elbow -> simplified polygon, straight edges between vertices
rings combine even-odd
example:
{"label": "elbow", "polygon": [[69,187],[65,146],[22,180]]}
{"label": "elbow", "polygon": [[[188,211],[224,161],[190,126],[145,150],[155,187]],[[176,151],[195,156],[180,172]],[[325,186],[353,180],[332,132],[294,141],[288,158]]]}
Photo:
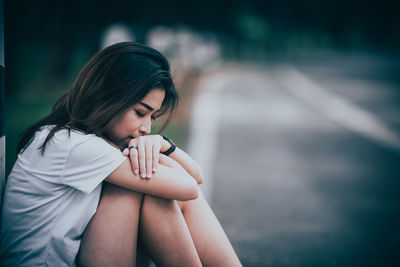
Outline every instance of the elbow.
{"label": "elbow", "polygon": [[190,200],[197,199],[199,195],[199,189],[196,183],[195,187],[194,185],[192,189],[191,188]]}
{"label": "elbow", "polygon": [[202,170],[199,165],[197,165],[195,179],[196,180],[198,184],[202,184],[204,179],[203,180],[203,176],[204,178]]}
{"label": "elbow", "polygon": [[199,194],[199,189],[196,182],[192,179],[190,180],[192,180],[183,191],[179,199],[176,199],[182,201],[187,201],[192,200],[198,198]]}
{"label": "elbow", "polygon": [[193,187],[187,195],[182,201],[185,201],[197,199],[199,195],[198,189],[197,187]]}
{"label": "elbow", "polygon": [[202,176],[198,176],[196,180],[198,184],[202,184],[203,182],[203,177]]}

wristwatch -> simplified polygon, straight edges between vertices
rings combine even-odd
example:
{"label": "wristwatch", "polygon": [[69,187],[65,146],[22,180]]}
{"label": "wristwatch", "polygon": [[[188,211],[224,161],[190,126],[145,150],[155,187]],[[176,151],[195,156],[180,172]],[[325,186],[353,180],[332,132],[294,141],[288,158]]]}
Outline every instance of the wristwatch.
{"label": "wristwatch", "polygon": [[175,151],[176,147],[175,143],[167,137],[162,135],[162,138],[168,142],[169,142],[169,143],[171,146],[167,151],[161,152],[163,154],[167,156],[168,156]]}

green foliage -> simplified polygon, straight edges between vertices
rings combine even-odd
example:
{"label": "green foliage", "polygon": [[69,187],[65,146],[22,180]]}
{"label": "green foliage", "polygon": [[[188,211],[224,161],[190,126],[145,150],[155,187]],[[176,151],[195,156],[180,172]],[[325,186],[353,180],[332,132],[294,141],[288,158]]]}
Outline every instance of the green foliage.
{"label": "green foliage", "polygon": [[242,13],[238,18],[236,22],[238,30],[241,36],[243,41],[247,41],[248,42],[265,44],[271,36],[271,29],[266,19],[251,13]]}

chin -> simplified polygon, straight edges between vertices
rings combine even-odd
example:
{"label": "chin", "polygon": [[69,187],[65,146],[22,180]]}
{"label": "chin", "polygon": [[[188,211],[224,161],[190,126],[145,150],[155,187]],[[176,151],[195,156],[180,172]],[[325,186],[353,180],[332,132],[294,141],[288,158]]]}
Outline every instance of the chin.
{"label": "chin", "polygon": [[112,143],[116,146],[117,146],[121,149],[125,148],[126,147],[127,147],[129,141],[126,141],[126,139],[122,139],[124,140],[114,138],[111,136],[107,136],[106,138]]}
{"label": "chin", "polygon": [[128,137],[120,139],[122,138],[112,138],[109,140],[120,148],[123,149],[128,147],[129,143],[132,138],[131,136]]}
{"label": "chin", "polygon": [[129,143],[131,139],[129,136],[128,138],[126,138],[122,140],[121,139],[118,143],[118,147],[119,146],[123,148],[128,147]]}
{"label": "chin", "polygon": [[119,146],[123,149],[128,147],[129,143],[130,142],[125,142],[123,143]]}

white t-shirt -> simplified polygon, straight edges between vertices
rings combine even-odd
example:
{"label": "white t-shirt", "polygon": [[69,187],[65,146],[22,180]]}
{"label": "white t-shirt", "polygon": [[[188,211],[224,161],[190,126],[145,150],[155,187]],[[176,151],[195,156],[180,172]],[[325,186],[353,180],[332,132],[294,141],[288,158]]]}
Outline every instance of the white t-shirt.
{"label": "white t-shirt", "polygon": [[1,232],[1,266],[74,266],[83,232],[96,211],[100,197],[102,181],[126,159],[119,150],[112,146],[103,139],[92,134],[85,134],[71,129],[70,133],[65,129],[58,131],[48,143],[43,157],[39,148],[43,143],[52,126],[44,126],[37,132],[31,144],[20,154],[7,181],[2,211]]}

